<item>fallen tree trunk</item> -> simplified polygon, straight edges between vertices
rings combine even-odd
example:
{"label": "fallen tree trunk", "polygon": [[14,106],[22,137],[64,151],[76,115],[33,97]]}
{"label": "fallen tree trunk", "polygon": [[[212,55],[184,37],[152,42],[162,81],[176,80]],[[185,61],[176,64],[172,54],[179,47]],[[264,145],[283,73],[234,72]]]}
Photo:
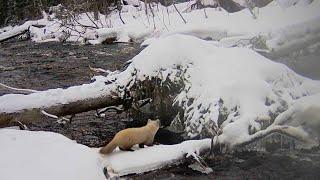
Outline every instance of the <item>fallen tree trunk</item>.
{"label": "fallen tree trunk", "polygon": [[[138,149],[132,152],[122,152],[120,153],[114,152],[106,156],[104,154],[102,157],[102,164],[105,166],[107,178],[114,178],[124,176],[130,174],[137,174],[146,172],[162,168],[176,164],[186,163],[187,164],[201,161],[201,155],[205,155],[210,149],[210,139],[203,139],[201,140],[193,140],[185,141],[179,144],[171,145],[156,145],[151,147],[143,148]],[[142,155],[145,158],[141,159]],[[126,163],[127,161],[132,163]]]}
{"label": "fallen tree trunk", "polygon": [[120,105],[123,101],[115,92],[117,86],[101,84],[94,82],[94,83],[77,86],[66,89],[54,89],[33,93],[28,95],[16,94],[9,94],[0,97],[0,127],[4,127],[12,125],[12,123],[17,122],[25,123],[36,122],[44,118],[45,116],[41,111],[45,111],[45,112],[59,117],[69,115],[73,115],[79,113],[106,107]]}

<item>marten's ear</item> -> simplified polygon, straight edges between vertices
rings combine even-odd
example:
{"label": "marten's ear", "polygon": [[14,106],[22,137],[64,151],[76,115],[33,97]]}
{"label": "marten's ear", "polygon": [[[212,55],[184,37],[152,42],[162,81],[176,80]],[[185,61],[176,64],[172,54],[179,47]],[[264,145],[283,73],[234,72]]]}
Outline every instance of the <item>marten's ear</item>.
{"label": "marten's ear", "polygon": [[149,123],[153,120],[150,119],[148,119],[147,123]]}

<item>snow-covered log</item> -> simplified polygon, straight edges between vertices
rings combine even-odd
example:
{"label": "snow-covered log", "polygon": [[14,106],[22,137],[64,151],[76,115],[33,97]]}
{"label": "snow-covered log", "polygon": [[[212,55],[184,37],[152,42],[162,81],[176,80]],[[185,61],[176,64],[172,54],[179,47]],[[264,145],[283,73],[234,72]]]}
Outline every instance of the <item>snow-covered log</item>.
{"label": "snow-covered log", "polygon": [[60,116],[71,115],[92,110],[121,104],[121,99],[118,93],[117,86],[113,84],[108,85],[98,80],[90,84],[85,84],[80,86],[76,86],[65,89],[54,89],[32,93],[27,95],[19,94],[8,94],[0,97],[0,127],[10,125],[10,122],[17,121],[24,123],[39,120],[44,115],[41,111],[60,117]]}
{"label": "snow-covered log", "polygon": [[211,139],[204,139],[202,140],[191,140],[183,142],[179,144],[173,145],[155,145],[151,147],[141,148],[143,149],[137,149],[133,152],[127,152],[121,151],[117,148],[111,155],[103,156],[103,164],[107,169],[110,176],[122,176],[135,173],[137,174],[146,172],[162,168],[173,164],[177,164],[182,162],[186,160],[186,158],[191,157],[197,158],[199,154],[210,150]]}
{"label": "snow-covered log", "polygon": [[40,20],[32,21],[28,21],[23,24],[24,25],[18,26],[17,26],[8,31],[4,32],[0,34],[0,42],[7,41],[5,40],[11,39],[18,36],[23,34],[29,31],[29,28],[32,26],[43,26],[47,25],[48,21],[46,19],[42,19]]}

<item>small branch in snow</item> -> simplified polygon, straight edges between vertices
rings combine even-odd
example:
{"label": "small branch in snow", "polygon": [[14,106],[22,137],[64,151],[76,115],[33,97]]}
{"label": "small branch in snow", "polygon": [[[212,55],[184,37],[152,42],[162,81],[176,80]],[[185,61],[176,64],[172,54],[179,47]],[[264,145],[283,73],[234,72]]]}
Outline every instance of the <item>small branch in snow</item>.
{"label": "small branch in snow", "polygon": [[76,115],[71,115],[71,117],[69,119],[64,117],[59,117],[55,115],[49,113],[43,110],[39,111],[46,116],[54,119],[57,119],[57,122],[60,123],[65,124],[67,122],[71,122],[72,118]]}
{"label": "small branch in snow", "polygon": [[149,3],[150,12],[151,12],[153,19],[154,29],[156,29],[155,20],[155,15],[151,6],[151,3]]}
{"label": "small branch in snow", "polygon": [[123,106],[121,105],[117,106],[111,106],[107,107],[97,110],[96,109],[96,114],[94,114],[98,117],[103,117],[103,115],[101,115],[107,111],[111,110],[115,110],[117,113],[118,114],[122,113],[124,110]]}
{"label": "small branch in snow", "polygon": [[206,19],[208,18],[206,11],[206,8],[202,9],[204,10],[204,14]]}
{"label": "small branch in snow", "polygon": [[90,16],[91,15],[87,13],[89,12],[85,12],[86,15],[90,21],[94,24],[97,29],[99,28],[99,27]]}
{"label": "small branch in snow", "polygon": [[172,2],[173,6],[178,13],[181,18],[184,22],[186,25],[187,22],[179,11],[174,3],[175,2]]}
{"label": "small branch in snow", "polygon": [[171,25],[170,18],[170,16],[168,7],[166,7],[167,14],[168,18],[169,25]]}
{"label": "small branch in snow", "polygon": [[112,72],[111,71],[100,68],[94,68],[89,65],[89,69],[94,72],[100,73],[104,73],[108,74]]}
{"label": "small branch in snow", "polygon": [[20,125],[18,125],[21,130],[28,130],[29,129],[26,125],[21,122],[17,120],[14,122],[16,122]]}

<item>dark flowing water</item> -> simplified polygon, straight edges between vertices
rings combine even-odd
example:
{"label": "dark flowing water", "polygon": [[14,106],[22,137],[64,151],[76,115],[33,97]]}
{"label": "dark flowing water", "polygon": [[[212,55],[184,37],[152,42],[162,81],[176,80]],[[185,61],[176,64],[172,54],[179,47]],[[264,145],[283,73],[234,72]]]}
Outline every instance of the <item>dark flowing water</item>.
{"label": "dark flowing water", "polygon": [[[0,82],[14,87],[41,90],[60,87],[64,88],[89,82],[93,74],[89,70],[89,66],[102,68],[112,70],[120,69],[125,61],[130,59],[141,51],[139,45],[135,44],[119,44],[88,46],[54,43],[49,43],[37,44],[27,41],[23,42],[17,42],[5,43],[0,45]],[[215,171],[209,175],[204,175],[199,172],[191,170],[186,163],[147,173],[140,175],[133,175],[125,177],[131,179],[320,179],[320,154],[319,147],[308,151],[294,150],[285,150],[279,149],[272,152],[242,152],[236,153],[231,156],[227,156],[215,159],[206,159],[208,165]],[[77,115],[70,124],[61,125],[49,118],[40,123],[28,125],[31,130],[42,130],[58,132],[80,143],[93,147],[98,147],[103,145],[112,138],[115,133],[127,126],[129,120],[125,114],[108,113],[105,118],[98,118],[94,116],[94,112],[88,112]],[[307,77],[314,79],[320,79],[320,51],[317,50],[312,53],[302,53],[296,56],[277,58],[271,58],[285,64],[298,73]],[[0,88],[0,96],[9,92]]]}

